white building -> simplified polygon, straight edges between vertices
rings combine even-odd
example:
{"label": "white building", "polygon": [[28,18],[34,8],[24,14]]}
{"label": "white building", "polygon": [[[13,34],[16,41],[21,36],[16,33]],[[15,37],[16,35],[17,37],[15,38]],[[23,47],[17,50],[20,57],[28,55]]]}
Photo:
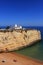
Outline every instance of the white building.
{"label": "white building", "polygon": [[14,29],[22,29],[22,26],[18,26],[16,23],[14,27],[16,28]]}

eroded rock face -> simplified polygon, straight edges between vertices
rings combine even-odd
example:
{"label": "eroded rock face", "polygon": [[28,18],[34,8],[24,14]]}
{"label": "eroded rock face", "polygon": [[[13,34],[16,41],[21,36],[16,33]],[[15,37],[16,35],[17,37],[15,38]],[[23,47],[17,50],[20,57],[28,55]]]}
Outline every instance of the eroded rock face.
{"label": "eroded rock face", "polygon": [[17,50],[23,47],[26,47],[28,44],[28,46],[32,44],[34,44],[32,43],[38,40],[41,40],[41,35],[40,31],[36,30],[26,30],[28,31],[22,30],[17,30],[19,31],[15,30],[11,31],[13,32],[8,31],[10,32],[1,32],[0,30],[0,52],[4,51],[8,51]]}

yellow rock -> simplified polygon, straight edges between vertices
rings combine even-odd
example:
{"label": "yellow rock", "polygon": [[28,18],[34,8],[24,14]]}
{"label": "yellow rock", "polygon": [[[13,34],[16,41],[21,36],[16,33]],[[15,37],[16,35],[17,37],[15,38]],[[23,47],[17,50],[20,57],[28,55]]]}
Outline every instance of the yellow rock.
{"label": "yellow rock", "polygon": [[10,51],[17,50],[23,47],[26,47],[28,44],[28,46],[32,44],[34,44],[35,41],[41,40],[41,34],[39,30],[27,30],[27,32],[24,30],[23,29],[21,33],[19,29],[18,31],[16,30],[11,31],[13,32],[8,31],[10,32],[5,31],[7,32],[1,32],[0,30],[0,52],[3,51]]}

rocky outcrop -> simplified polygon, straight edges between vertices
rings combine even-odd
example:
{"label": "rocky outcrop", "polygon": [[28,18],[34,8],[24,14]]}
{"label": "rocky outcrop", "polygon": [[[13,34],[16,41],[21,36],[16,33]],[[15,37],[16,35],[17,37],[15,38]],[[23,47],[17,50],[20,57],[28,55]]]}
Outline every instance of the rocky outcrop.
{"label": "rocky outcrop", "polygon": [[41,40],[41,35],[40,31],[36,30],[14,30],[12,31],[0,31],[0,52],[4,51],[8,51],[17,50],[23,47],[24,47],[34,44],[33,42],[40,40]]}

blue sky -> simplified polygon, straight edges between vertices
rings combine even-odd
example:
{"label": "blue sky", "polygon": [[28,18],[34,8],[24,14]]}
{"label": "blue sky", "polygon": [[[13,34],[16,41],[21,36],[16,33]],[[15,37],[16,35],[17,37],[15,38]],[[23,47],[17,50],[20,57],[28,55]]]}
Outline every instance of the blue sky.
{"label": "blue sky", "polygon": [[43,0],[0,0],[0,25],[12,25],[16,24],[23,25],[36,26],[43,26]]}

